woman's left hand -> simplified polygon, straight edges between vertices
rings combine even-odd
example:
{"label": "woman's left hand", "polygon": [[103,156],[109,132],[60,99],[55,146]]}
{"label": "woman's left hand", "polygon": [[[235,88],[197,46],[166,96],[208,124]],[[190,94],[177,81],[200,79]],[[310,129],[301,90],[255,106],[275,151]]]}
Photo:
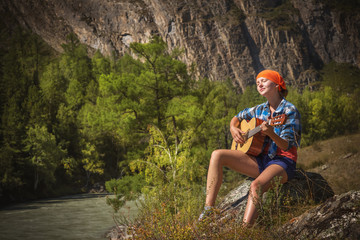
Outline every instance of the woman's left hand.
{"label": "woman's left hand", "polygon": [[274,134],[274,127],[270,125],[265,121],[260,125],[260,129],[261,128],[263,134],[267,135],[268,136],[272,136],[270,135]]}

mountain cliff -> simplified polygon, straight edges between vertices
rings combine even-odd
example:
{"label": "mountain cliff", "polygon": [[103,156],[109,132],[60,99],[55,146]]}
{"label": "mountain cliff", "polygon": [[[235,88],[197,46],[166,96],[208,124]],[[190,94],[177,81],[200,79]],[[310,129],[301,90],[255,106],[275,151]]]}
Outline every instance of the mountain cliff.
{"label": "mountain cliff", "polygon": [[319,79],[319,71],[323,65],[332,61],[351,64],[360,67],[360,28],[359,1],[345,1],[305,0],[195,0],[170,1],[162,0],[48,0],[1,0],[0,5],[0,13],[4,16],[13,15],[21,25],[30,29],[41,37],[57,51],[62,51],[61,46],[70,32],[74,32],[83,43],[93,50],[98,50],[107,55],[114,53],[121,55],[128,52],[130,42],[147,42],[152,34],[158,34],[165,40],[170,49],[179,48],[184,50],[183,61],[189,65],[195,63],[198,75],[219,81],[229,78],[242,89],[253,82],[254,75],[264,68],[271,68],[280,71],[289,84],[299,87],[311,84]]}

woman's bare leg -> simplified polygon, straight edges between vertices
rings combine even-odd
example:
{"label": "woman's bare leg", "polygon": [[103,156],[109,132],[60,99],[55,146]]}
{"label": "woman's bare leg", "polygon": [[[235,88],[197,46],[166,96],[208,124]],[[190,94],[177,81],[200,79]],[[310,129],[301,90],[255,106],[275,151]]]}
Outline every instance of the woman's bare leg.
{"label": "woman's bare leg", "polygon": [[259,176],[259,172],[258,165],[254,157],[252,157],[242,152],[238,151],[222,149],[223,150],[215,150],[212,154],[210,161],[208,172],[207,181],[207,189],[206,201],[205,206],[214,206],[217,195],[221,186],[222,181],[223,177],[223,167],[225,166],[231,169],[251,177],[255,178]]}
{"label": "woman's bare leg", "polygon": [[243,221],[246,225],[251,226],[255,221],[258,215],[257,208],[256,206],[258,201],[261,197],[261,194],[265,192],[272,187],[272,180],[277,176],[281,177],[281,183],[285,183],[288,178],[285,169],[278,165],[274,164],[269,166],[251,183],[248,200],[244,215]]}

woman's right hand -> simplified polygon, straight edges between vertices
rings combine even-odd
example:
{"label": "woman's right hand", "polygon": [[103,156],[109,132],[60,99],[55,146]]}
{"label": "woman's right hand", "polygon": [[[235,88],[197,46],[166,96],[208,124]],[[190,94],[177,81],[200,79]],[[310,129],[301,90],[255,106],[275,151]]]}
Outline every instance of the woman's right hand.
{"label": "woman's right hand", "polygon": [[240,144],[244,144],[245,142],[244,136],[245,132],[243,132],[240,128],[233,126],[231,126],[230,129],[231,134],[235,142]]}

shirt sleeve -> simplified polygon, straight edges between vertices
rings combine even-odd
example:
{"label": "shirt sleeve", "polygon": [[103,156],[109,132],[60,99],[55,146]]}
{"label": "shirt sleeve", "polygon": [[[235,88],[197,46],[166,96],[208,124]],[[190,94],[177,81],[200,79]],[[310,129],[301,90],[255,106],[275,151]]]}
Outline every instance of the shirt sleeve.
{"label": "shirt sleeve", "polygon": [[255,108],[257,107],[253,107],[251,108],[246,108],[238,113],[236,116],[239,120],[240,122],[243,119],[250,120],[255,117]]}
{"label": "shirt sleeve", "polygon": [[287,150],[288,150],[293,147],[293,146],[298,147],[300,146],[301,130],[300,117],[301,119],[300,114],[297,109],[293,106],[290,108],[286,110],[285,113],[287,115],[287,119],[285,124],[283,125],[280,133],[280,137],[289,142],[288,146]]}

